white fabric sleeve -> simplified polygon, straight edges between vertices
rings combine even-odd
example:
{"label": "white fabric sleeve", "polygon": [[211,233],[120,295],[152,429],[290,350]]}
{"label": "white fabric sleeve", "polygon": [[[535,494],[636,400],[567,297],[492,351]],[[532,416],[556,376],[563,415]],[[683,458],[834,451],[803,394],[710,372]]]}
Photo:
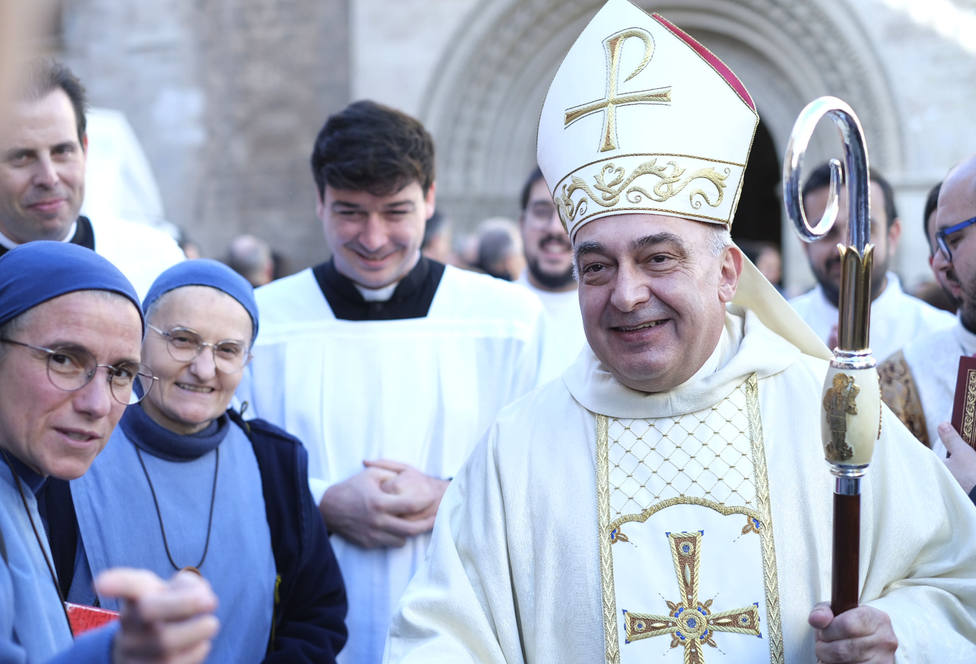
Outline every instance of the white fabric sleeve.
{"label": "white fabric sleeve", "polygon": [[516,663],[523,661],[518,631],[507,552],[504,504],[493,457],[493,440],[497,430],[494,426],[488,439],[482,441],[444,494],[438,513],[426,559],[401,598],[387,641],[384,663],[458,664]]}
{"label": "white fabric sleeve", "polygon": [[316,505],[320,505],[325,493],[329,486],[329,485],[324,479],[314,478],[310,476],[308,481],[309,483],[309,488]]}

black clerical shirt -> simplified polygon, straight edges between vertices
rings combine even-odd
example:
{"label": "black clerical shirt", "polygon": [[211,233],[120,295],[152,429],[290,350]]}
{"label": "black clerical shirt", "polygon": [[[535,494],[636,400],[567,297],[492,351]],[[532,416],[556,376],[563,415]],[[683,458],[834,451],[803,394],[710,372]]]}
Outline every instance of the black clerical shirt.
{"label": "black clerical shirt", "polygon": [[349,278],[337,271],[333,258],[314,267],[313,274],[324,296],[337,319],[358,321],[407,319],[426,317],[445,269],[443,264],[422,256],[416,265],[399,282],[390,298],[384,301],[366,301]]}
{"label": "black clerical shirt", "polygon": [[[93,250],[95,249],[95,242],[93,230],[90,220],[84,216],[79,216],[76,222],[76,229],[74,234],[70,240],[70,242],[87,248]],[[9,248],[0,245],[0,257],[8,252]]]}

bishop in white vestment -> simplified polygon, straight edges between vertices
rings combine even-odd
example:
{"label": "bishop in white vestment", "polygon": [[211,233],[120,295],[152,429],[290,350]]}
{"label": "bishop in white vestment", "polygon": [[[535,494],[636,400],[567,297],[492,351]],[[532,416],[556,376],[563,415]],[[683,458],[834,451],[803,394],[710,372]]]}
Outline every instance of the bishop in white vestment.
{"label": "bishop in white vestment", "polygon": [[[826,362],[804,354],[748,313],[729,313],[719,346],[698,373],[670,393],[646,394],[623,387],[592,354],[584,354],[564,376],[507,408],[443,498],[428,561],[409,586],[392,629],[387,662],[493,662],[814,662],[814,635],[806,620],[812,606],[830,597],[831,480],[819,444],[819,403]],[[976,659],[976,558],[976,510],[940,462],[887,411],[862,498],[860,601],[888,612],[898,639],[898,662],[968,662]]]}
{"label": "bishop in white vestment", "polygon": [[[589,346],[565,374],[505,408],[442,499],[427,560],[402,597],[387,643],[386,662],[726,663],[793,662],[976,662],[976,511],[937,458],[916,442],[890,411],[879,409],[880,436],[862,495],[858,606],[835,616],[824,603],[831,594],[831,488],[820,431],[827,349],[732,243],[728,234],[758,116],[750,95],[731,71],[700,44],[661,17],[648,15],[624,0],[610,0],[585,28],[558,70],[540,115],[538,160],[573,243],[583,323]],[[847,413],[865,404],[852,398]]]}

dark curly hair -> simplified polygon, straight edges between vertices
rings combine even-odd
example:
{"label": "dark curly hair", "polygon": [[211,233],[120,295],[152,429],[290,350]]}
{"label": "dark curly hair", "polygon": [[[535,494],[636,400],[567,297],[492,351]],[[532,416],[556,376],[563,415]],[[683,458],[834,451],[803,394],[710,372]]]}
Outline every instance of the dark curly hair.
{"label": "dark curly hair", "polygon": [[413,181],[417,181],[426,196],[434,180],[434,140],[419,121],[395,109],[367,100],[353,102],[343,110],[329,117],[317,136],[311,158],[311,167],[320,198],[324,196],[325,185],[338,189],[366,191],[376,196],[385,196],[396,192]]}

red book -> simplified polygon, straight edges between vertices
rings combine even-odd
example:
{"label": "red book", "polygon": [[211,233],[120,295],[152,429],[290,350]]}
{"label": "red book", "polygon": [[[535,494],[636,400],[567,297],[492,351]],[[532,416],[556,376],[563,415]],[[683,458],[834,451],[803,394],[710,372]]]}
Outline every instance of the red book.
{"label": "red book", "polygon": [[114,620],[118,620],[119,612],[91,606],[77,604],[65,601],[65,605],[73,635],[76,637],[85,632],[102,626]]}
{"label": "red book", "polygon": [[960,360],[954,397],[951,424],[966,442],[976,449],[976,357],[964,356]]}

